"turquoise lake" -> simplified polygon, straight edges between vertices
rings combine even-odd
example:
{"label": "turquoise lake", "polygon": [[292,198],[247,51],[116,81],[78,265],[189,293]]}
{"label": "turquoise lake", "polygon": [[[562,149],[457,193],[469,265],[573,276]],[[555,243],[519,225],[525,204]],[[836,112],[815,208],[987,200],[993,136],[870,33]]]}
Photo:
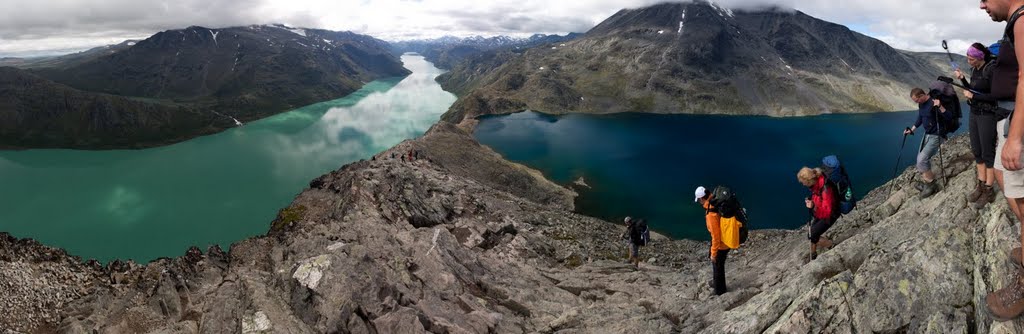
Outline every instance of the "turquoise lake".
{"label": "turquoise lake", "polygon": [[[653,229],[675,238],[709,240],[701,209],[693,201],[694,188],[701,185],[710,188],[721,183],[733,188],[750,214],[753,228],[797,228],[806,223],[809,217],[802,199],[810,193],[796,181],[796,174],[802,166],[820,167],[822,156],[837,154],[844,162],[859,196],[891,179],[899,151],[903,128],[913,124],[916,112],[829,115],[793,118],[634,114],[553,116],[530,112],[483,118],[474,134],[477,139],[509,159],[535,168],[557,183],[567,185],[581,177],[592,189],[581,189],[576,211],[618,223],[626,216],[647,218]],[[913,165],[922,134],[919,130],[917,135],[908,137],[900,169]],[[967,129],[966,112],[961,132]]]}
{"label": "turquoise lake", "polygon": [[0,229],[17,237],[31,237],[48,245],[65,248],[73,255],[107,261],[117,258],[141,261],[182,255],[189,246],[218,244],[225,247],[236,241],[266,232],[277,211],[284,207],[316,177],[352,162],[368,158],[406,139],[417,137],[433,125],[455,100],[455,96],[442,90],[433,79],[442,72],[419,56],[405,55],[401,59],[413,73],[407,77],[375,81],[345,98],[304,107],[212,135],[169,146],[142,150],[92,151],[54,150],[0,151]]}

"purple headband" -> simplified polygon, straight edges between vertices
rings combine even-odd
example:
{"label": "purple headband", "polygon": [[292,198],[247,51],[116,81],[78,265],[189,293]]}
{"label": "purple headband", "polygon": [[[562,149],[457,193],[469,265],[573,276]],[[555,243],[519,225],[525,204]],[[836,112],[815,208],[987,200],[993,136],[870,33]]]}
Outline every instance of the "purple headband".
{"label": "purple headband", "polygon": [[972,46],[968,48],[967,52],[967,56],[976,59],[985,59],[984,52]]}

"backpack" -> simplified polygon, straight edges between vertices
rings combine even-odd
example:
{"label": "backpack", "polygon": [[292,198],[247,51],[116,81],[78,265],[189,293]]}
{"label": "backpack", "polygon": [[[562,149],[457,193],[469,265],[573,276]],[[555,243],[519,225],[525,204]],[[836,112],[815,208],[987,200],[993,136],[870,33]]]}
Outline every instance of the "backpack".
{"label": "backpack", "polygon": [[734,249],[747,240],[748,236],[748,219],[746,211],[742,206],[732,190],[724,186],[718,186],[713,191],[709,200],[711,205],[720,214],[720,224],[722,228],[723,242],[728,242],[727,246]]}
{"label": "backpack", "polygon": [[828,155],[821,160],[823,164],[822,168],[827,181],[835,191],[834,196],[835,207],[840,209],[838,215],[834,214],[836,216],[850,213],[856,205],[856,200],[850,179],[844,167],[839,159],[836,155]]}
{"label": "backpack", "polygon": [[745,233],[740,232],[745,230],[744,225],[737,217],[726,218],[722,217],[720,220],[720,230],[722,243],[731,249],[737,249],[745,240]]}
{"label": "backpack", "polygon": [[939,80],[937,80],[929,86],[929,94],[932,99],[938,99],[947,110],[945,114],[937,117],[939,129],[942,136],[956,131],[961,127],[962,112],[959,98],[956,93],[952,84]]}
{"label": "backpack", "polygon": [[639,246],[645,246],[649,243],[650,239],[649,229],[647,224],[644,219],[636,219],[632,224],[630,232],[630,238],[632,243]]}

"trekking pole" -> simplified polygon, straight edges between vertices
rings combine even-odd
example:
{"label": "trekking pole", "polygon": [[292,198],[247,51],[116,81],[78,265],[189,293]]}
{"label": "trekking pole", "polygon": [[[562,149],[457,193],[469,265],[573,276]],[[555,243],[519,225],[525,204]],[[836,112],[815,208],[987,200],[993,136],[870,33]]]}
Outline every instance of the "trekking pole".
{"label": "trekking pole", "polygon": [[[812,228],[812,224],[814,220],[814,213],[813,208],[808,208],[808,212],[809,218],[807,225],[808,229],[807,230],[807,237],[809,241],[811,240]],[[814,255],[812,251],[808,256],[808,263],[809,263],[814,260],[813,259]],[[805,200],[811,200],[811,198],[809,197],[805,197]]]}
{"label": "trekking pole", "polygon": [[957,64],[953,58],[949,50],[948,45],[946,40],[942,40],[942,46],[945,50],[950,61],[951,66],[956,70],[960,68],[958,66]]}
{"label": "trekking pole", "polygon": [[940,108],[933,108],[936,118],[935,117],[936,126],[937,130],[938,128],[938,133],[943,134],[939,136],[941,140],[940,141],[938,149],[940,168],[942,172],[943,186],[945,189],[948,184],[948,180],[946,171],[944,167],[942,151],[942,145],[945,140],[945,135],[943,131],[939,117],[943,117],[940,114]]}
{"label": "trekking pole", "polygon": [[[894,166],[894,171],[892,179],[893,179],[892,183],[889,188],[886,198],[888,198],[891,194],[892,189],[896,182],[896,179],[899,168],[901,158],[904,150],[907,137],[906,131],[903,136],[903,137],[895,167]],[[911,130],[908,126],[905,130]]]}

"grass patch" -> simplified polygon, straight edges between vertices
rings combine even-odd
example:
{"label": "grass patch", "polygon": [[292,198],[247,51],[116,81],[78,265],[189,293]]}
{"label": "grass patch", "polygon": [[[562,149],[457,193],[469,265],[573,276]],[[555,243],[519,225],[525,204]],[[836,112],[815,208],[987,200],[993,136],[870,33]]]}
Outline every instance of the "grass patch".
{"label": "grass patch", "polygon": [[301,205],[294,205],[280,210],[275,220],[272,222],[271,231],[280,231],[286,228],[292,224],[299,221],[304,218],[307,210],[305,206]]}

